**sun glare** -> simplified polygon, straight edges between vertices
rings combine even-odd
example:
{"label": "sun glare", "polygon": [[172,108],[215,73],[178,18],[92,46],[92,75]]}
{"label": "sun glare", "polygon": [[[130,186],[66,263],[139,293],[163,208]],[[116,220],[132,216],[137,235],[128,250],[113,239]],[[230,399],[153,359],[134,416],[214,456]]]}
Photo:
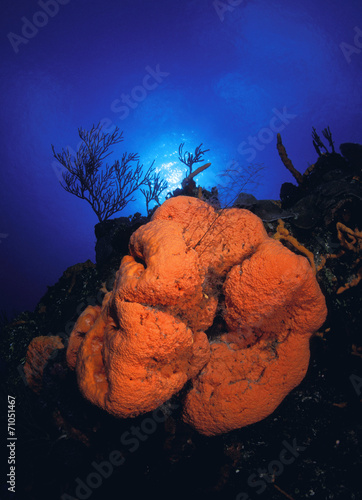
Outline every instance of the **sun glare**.
{"label": "sun glare", "polygon": [[[181,182],[186,174],[186,167],[179,161],[178,154],[178,150],[173,147],[171,153],[161,153],[154,156],[156,171],[158,173],[160,173],[161,177],[167,181],[168,187],[164,192],[162,198],[165,197],[168,192],[172,192],[176,189],[181,187]],[[163,143],[159,146],[165,151],[167,147],[166,143]]]}

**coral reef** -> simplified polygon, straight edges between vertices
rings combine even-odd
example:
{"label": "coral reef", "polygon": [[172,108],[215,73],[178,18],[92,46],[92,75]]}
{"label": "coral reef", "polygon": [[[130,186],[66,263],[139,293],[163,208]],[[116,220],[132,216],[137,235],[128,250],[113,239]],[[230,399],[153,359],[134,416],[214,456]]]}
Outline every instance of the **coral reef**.
{"label": "coral reef", "polygon": [[[308,261],[303,257],[298,256],[267,236],[261,220],[250,212],[240,209],[225,209],[218,212],[205,202],[195,198],[178,197],[167,201],[154,213],[151,221],[137,230],[130,239],[130,256],[123,257],[113,290],[105,296],[102,307],[88,307],[76,323],[69,341],[67,356],[69,366],[76,369],[79,387],[86,398],[117,417],[132,417],[155,409],[184,387],[190,378],[193,386],[186,395],[184,419],[205,435],[215,435],[253,423],[269,415],[283,399],[304,377],[309,361],[309,338],[326,319],[325,302]],[[221,335],[215,336],[215,317],[218,325],[223,320]]]}
{"label": "coral reef", "polygon": [[[240,208],[245,208],[259,216],[272,243],[282,218],[285,230],[299,244],[281,238],[281,244],[297,255],[302,255],[303,247],[313,254],[317,272],[316,278],[328,304],[328,316],[325,324],[310,340],[311,361],[304,379],[269,416],[252,425],[211,437],[204,436],[182,421],[194,416],[186,404],[197,385],[210,381],[225,388],[229,407],[233,408],[230,378],[219,377],[216,368],[216,350],[221,354],[218,363],[231,372],[241,369],[237,360],[243,359],[247,380],[253,383],[258,375],[254,359],[267,363],[262,378],[272,370],[284,381],[282,391],[288,388],[277,357],[288,342],[266,344],[265,353],[257,352],[256,346],[264,343],[256,327],[232,338],[224,319],[227,310],[223,287],[227,282],[226,275],[242,280],[244,275],[210,273],[204,283],[205,304],[216,294],[218,303],[212,327],[206,329],[210,359],[196,376],[192,376],[180,391],[154,411],[131,418],[115,418],[81,396],[76,379],[76,371],[68,369],[65,349],[55,349],[43,369],[40,393],[29,390],[23,368],[29,343],[37,336],[60,336],[64,345],[68,346],[68,360],[75,368],[81,344],[91,330],[93,319],[85,317],[94,310],[94,325],[102,309],[102,300],[115,283],[115,274],[128,250],[129,238],[140,226],[149,222],[147,217],[121,218],[102,222],[96,226],[97,251],[95,267],[88,262],[68,269],[41,299],[34,312],[25,312],[3,325],[0,337],[0,370],[5,393],[15,396],[18,440],[17,471],[17,489],[22,499],[79,498],[79,492],[91,494],[93,499],[114,498],[115,490],[133,498],[162,497],[209,499],[243,498],[256,493],[249,485],[263,484],[270,500],[285,498],[361,498],[361,487],[355,480],[359,473],[359,434],[361,430],[361,320],[362,304],[361,281],[357,282],[360,270],[360,241],[356,236],[362,229],[361,145],[346,143],[339,146],[341,155],[328,151],[316,143],[319,149],[318,160],[304,172],[302,185],[284,184],[281,191],[281,200],[259,200],[242,194],[234,204]],[[221,246],[215,248],[215,253],[221,251],[233,236],[233,225],[227,231],[226,211],[220,210],[217,217],[211,215],[209,220],[215,228],[214,239],[194,225],[195,236],[189,243],[212,263],[213,241],[220,238]],[[304,449],[280,477],[274,466],[284,441]],[[107,469],[111,476],[102,478],[92,464],[104,466],[116,449],[124,465]],[[191,194],[218,207],[217,191],[194,188]],[[182,305],[146,306],[147,311],[157,308],[176,315],[181,322],[186,323]],[[274,402],[265,397],[259,382],[245,389],[245,398]],[[237,301],[232,294],[236,281],[230,280],[229,322],[232,326],[239,313],[233,314]],[[265,246],[263,242],[242,263],[254,262],[257,270],[257,253]],[[195,401],[195,418],[213,414],[210,407],[198,409]],[[88,491],[88,481],[97,477],[102,484]],[[69,336],[78,320],[78,334],[69,343]],[[307,350],[302,350],[299,368],[306,362]],[[127,331],[127,342],[135,340],[134,331]],[[138,252],[132,265],[144,264]],[[165,213],[165,220],[176,215],[169,208]],[[299,256],[300,261],[312,271],[306,259]],[[151,296],[143,283],[143,296]],[[281,397],[278,387],[272,396]],[[241,192],[244,188],[242,182],[236,186]],[[273,273],[272,264],[264,272]],[[151,364],[150,374],[158,370]],[[247,412],[261,415],[261,410]],[[236,382],[242,392],[242,381]],[[250,304],[245,302],[245,315]],[[186,221],[180,215],[179,224]],[[130,286],[127,293],[135,293]]]}

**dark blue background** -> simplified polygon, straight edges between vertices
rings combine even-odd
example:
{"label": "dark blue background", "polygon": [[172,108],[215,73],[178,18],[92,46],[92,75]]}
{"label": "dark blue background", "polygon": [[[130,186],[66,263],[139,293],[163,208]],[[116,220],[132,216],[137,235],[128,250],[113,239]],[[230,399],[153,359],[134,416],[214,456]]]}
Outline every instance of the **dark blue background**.
{"label": "dark blue background", "polygon": [[[33,307],[49,285],[54,284],[67,267],[94,257],[94,225],[98,220],[88,204],[65,192],[59,185],[60,169],[52,156],[51,143],[59,150],[63,147],[78,148],[77,127],[88,128],[102,120],[106,131],[112,131],[117,124],[124,133],[124,142],[116,147],[115,158],[125,151],[138,152],[146,167],[154,159],[173,189],[182,178],[185,170],[177,160],[177,146],[185,141],[185,149],[192,150],[202,142],[210,150],[205,159],[212,162],[212,167],[197,178],[205,188],[219,183],[218,174],[234,160],[242,166],[251,162],[265,164],[261,184],[252,193],[259,198],[278,198],[281,182],[294,180],[283,166],[276,151],[276,126],[280,129],[289,156],[302,173],[316,158],[311,138],[312,125],[320,131],[329,124],[337,145],[343,142],[361,142],[361,96],[362,38],[354,28],[362,29],[362,5],[360,0],[306,0],[292,4],[289,0],[272,1],[268,0],[221,0],[229,9],[217,12],[213,0],[92,0],[66,0],[46,2],[3,0],[1,16],[1,197],[0,246],[1,268],[1,308],[9,313]],[[146,209],[141,194],[137,202],[126,207],[122,216]],[[284,109],[292,116],[283,123],[271,119]],[[155,72],[158,66],[163,75],[158,79],[144,79],[150,68]],[[131,95],[131,105],[121,108],[122,93]],[[247,143],[259,135],[259,150]],[[48,5],[51,15],[44,15],[44,5]]]}

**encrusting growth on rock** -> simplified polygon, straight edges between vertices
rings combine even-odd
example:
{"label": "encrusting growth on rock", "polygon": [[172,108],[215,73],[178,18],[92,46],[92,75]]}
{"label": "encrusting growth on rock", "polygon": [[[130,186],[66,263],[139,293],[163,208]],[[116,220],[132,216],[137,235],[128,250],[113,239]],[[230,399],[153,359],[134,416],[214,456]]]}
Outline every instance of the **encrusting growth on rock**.
{"label": "encrusting growth on rock", "polygon": [[63,342],[59,336],[40,336],[33,339],[29,345],[26,356],[26,361],[24,367],[25,378],[30,388],[36,393],[40,393],[42,386],[43,371],[50,358],[56,350],[64,348]]}
{"label": "encrusting growth on rock", "polygon": [[[321,270],[326,263],[327,259],[338,259],[346,254],[346,250],[358,254],[361,252],[362,244],[362,232],[357,229],[353,230],[341,222],[337,222],[336,226],[338,239],[342,247],[338,253],[334,254],[327,254],[321,257],[321,261],[318,267],[317,271]],[[349,289],[358,285],[362,279],[362,267],[356,271],[356,277],[339,287],[336,292],[338,295]],[[355,267],[360,261],[362,257],[357,257],[357,258],[351,267]]]}
{"label": "encrusting growth on rock", "polygon": [[[356,229],[354,231],[339,221],[336,226],[338,238],[342,246],[348,250],[358,254],[361,252],[362,244],[362,232]],[[362,278],[362,267],[357,270],[356,277],[349,282],[342,286],[338,288],[337,293],[338,294],[342,293],[348,289],[358,285]],[[356,266],[360,261],[361,257],[358,257],[354,263]]]}
{"label": "encrusting growth on rock", "polygon": [[342,286],[338,288],[337,292],[335,293],[339,294],[344,292],[345,291],[358,285],[362,279],[362,267],[360,268],[359,268],[356,274],[357,274],[357,276],[349,282]]}

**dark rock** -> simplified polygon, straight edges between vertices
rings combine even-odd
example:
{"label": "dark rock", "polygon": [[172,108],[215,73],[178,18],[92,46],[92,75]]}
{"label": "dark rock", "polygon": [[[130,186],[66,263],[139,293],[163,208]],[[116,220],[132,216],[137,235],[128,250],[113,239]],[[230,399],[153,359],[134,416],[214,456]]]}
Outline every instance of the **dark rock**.
{"label": "dark rock", "polygon": [[283,210],[278,202],[271,200],[257,200],[253,195],[246,193],[240,193],[236,201],[234,202],[233,207],[246,209],[254,213],[259,217],[265,222],[269,222],[281,219],[287,218],[294,217],[294,213],[290,211]]}
{"label": "dark rock", "polygon": [[35,310],[37,317],[37,323],[41,331],[40,335],[48,335],[48,334],[68,336],[73,327],[74,323],[81,312],[89,305],[101,304],[104,294],[100,289],[103,280],[94,263],[89,260],[84,263],[79,263],[67,268],[56,284],[50,287],[40,301]]}
{"label": "dark rock", "polygon": [[362,145],[355,143],[344,143],[340,145],[340,150],[343,156],[347,159],[351,166],[353,170],[357,174],[361,174],[362,164]]}
{"label": "dark rock", "polygon": [[346,179],[334,180],[321,184],[308,194],[302,198],[292,207],[295,217],[292,221],[294,226],[305,229],[310,229],[319,224],[327,226],[332,222],[336,220],[336,212],[342,208],[347,202],[354,213],[360,213],[360,208],[362,200],[362,188],[357,182]]}
{"label": "dark rock", "polygon": [[97,269],[103,272],[112,269],[118,269],[122,257],[128,253],[128,245],[130,237],[135,230],[149,221],[148,217],[141,216],[141,214],[135,214],[134,218],[125,217],[121,217],[96,224],[95,229],[95,235],[97,239],[95,250],[96,252],[96,261]]}
{"label": "dark rock", "polygon": [[238,208],[246,208],[254,206],[257,202],[258,200],[252,194],[241,192],[243,193],[240,193],[235,201],[232,206]]}
{"label": "dark rock", "polygon": [[280,198],[282,206],[282,207],[286,209],[291,207],[301,198],[303,194],[300,188],[297,186],[289,182],[287,182],[282,184],[280,191]]}
{"label": "dark rock", "polygon": [[313,189],[321,183],[345,177],[346,173],[350,173],[349,165],[345,158],[337,153],[328,153],[320,156],[308,176],[304,179],[302,187],[304,191]]}

